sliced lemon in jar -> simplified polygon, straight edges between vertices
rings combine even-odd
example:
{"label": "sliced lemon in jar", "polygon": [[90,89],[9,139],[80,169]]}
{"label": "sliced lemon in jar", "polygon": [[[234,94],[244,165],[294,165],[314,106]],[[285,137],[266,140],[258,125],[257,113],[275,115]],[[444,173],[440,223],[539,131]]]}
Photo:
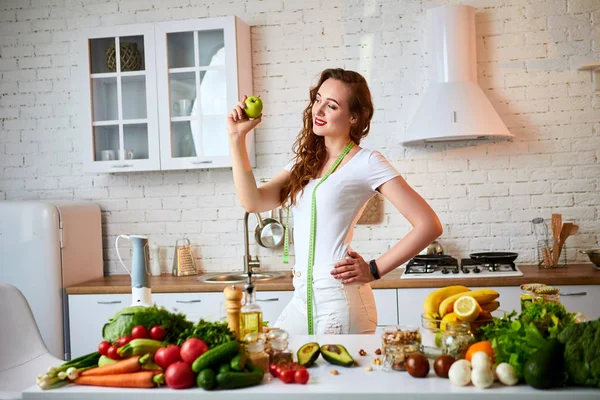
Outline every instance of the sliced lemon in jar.
{"label": "sliced lemon in jar", "polygon": [[443,333],[445,331],[448,323],[456,322],[460,320],[456,314],[456,313],[452,312],[453,313],[446,314],[443,318],[440,324],[440,329]]}
{"label": "sliced lemon in jar", "polygon": [[454,306],[454,312],[458,318],[462,321],[470,322],[474,321],[478,317],[481,310],[480,306],[474,298],[470,296],[462,296],[455,301]]}

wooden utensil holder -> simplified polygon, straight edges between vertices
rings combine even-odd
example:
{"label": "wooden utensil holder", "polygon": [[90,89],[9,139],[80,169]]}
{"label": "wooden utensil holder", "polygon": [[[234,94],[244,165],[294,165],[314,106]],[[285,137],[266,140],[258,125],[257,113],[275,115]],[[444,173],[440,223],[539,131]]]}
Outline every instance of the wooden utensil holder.
{"label": "wooden utensil holder", "polygon": [[567,268],[567,246],[563,245],[559,258],[558,263],[554,264],[552,254],[552,243],[545,240],[541,240],[537,242],[537,251],[538,267],[546,269],[563,268]]}

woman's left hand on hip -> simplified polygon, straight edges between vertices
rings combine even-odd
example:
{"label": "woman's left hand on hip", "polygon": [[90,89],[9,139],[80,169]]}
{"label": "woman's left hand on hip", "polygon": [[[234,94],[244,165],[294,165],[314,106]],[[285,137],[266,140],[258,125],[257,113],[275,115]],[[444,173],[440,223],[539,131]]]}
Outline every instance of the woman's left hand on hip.
{"label": "woman's left hand on hip", "polygon": [[370,271],[369,264],[356,252],[349,249],[345,258],[335,263],[334,267],[331,272],[335,279],[342,280],[343,285],[355,282],[363,282],[367,283],[373,281],[374,279]]}

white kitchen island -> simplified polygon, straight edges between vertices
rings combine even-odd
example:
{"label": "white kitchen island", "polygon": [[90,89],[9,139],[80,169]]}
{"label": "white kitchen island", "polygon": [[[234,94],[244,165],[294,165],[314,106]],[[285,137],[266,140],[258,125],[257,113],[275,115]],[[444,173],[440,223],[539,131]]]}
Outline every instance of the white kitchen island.
{"label": "white kitchen island", "polygon": [[[449,380],[436,377],[432,370],[427,378],[419,379],[411,377],[408,373],[395,371],[383,372],[378,365],[370,372],[364,370],[376,356],[373,352],[380,347],[380,335],[324,335],[322,336],[296,336],[291,339],[290,348],[294,351],[307,342],[315,341],[321,344],[342,344],[361,365],[359,367],[347,368],[331,365],[320,357],[315,366],[309,369],[310,379],[307,385],[293,384],[285,384],[279,380],[266,375],[262,385],[243,389],[206,391],[199,388],[183,390],[174,390],[166,388],[148,389],[118,389],[71,385],[59,389],[43,391],[34,386],[23,392],[23,399],[40,400],[73,400],[78,399],[101,400],[194,399],[205,398],[225,400],[274,400],[287,399],[334,400],[363,399],[376,400],[405,398],[410,399],[440,399],[440,394],[444,399],[479,399],[483,396],[496,399],[536,399],[540,397],[562,399],[600,399],[600,390],[589,388],[571,388],[540,391],[525,385],[506,387],[496,382],[490,389],[478,389],[471,385],[459,388],[451,386]],[[361,348],[368,353],[363,357],[357,356]],[[333,369],[339,370],[339,375],[333,375],[329,372]]]}

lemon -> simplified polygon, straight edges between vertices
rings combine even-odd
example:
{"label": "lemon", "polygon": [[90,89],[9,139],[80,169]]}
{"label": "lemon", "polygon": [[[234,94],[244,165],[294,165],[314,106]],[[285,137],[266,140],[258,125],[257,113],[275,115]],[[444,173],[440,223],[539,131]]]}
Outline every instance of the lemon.
{"label": "lemon", "polygon": [[456,314],[457,313],[452,312],[444,316],[440,324],[440,328],[442,332],[446,330],[446,327],[448,323],[456,322],[460,320]]}
{"label": "lemon", "polygon": [[462,296],[455,301],[454,306],[454,312],[459,320],[463,321],[470,322],[474,321],[479,315],[481,308],[477,302],[473,297],[469,296]]}

